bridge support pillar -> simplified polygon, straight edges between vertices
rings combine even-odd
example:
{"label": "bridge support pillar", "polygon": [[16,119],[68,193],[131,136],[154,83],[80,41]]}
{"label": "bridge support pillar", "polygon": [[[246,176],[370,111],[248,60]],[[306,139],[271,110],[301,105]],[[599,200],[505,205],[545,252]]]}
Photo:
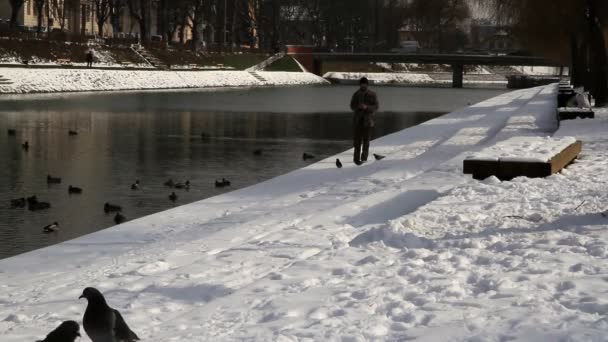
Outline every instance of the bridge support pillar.
{"label": "bridge support pillar", "polygon": [[464,65],[458,64],[454,64],[452,65],[453,73],[453,80],[452,87],[455,88],[463,88],[464,70]]}
{"label": "bridge support pillar", "polygon": [[322,73],[322,61],[318,59],[314,59],[313,62],[313,68],[312,73],[318,76],[323,76]]}

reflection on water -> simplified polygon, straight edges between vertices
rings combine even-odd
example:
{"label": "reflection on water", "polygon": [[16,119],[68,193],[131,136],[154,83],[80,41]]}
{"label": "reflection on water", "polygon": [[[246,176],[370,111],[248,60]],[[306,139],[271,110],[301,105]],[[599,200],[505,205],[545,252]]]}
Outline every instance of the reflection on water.
{"label": "reflection on water", "polygon": [[[333,107],[330,98],[342,98],[354,89],[345,87],[330,88],[308,87],[288,90],[266,89],[253,91],[201,92],[169,92],[87,95],[63,95],[4,98],[0,119],[0,160],[5,167],[0,170],[0,258],[18,254],[96,231],[113,225],[113,216],[102,212],[105,201],[121,205],[128,219],[132,219],[257,183],[306,165],[300,155],[305,151],[315,154],[320,159],[350,148],[351,114],[340,107]],[[401,104],[403,112],[384,112],[379,114],[376,136],[386,135],[438,116],[442,112],[408,112],[408,102],[415,103],[416,99],[393,95],[383,89],[381,93],[389,109]],[[32,213],[26,209],[10,209],[9,199],[32,195],[51,203],[52,209]],[[290,109],[284,111],[252,112],[256,103],[261,101],[266,110],[285,96],[292,96]],[[189,191],[169,189],[162,184],[168,179],[193,183]],[[305,114],[311,102],[316,109],[319,101],[327,101],[330,113]],[[469,91],[468,97],[476,101],[496,95],[499,91]],[[54,221],[61,223],[61,233],[42,235],[42,227]],[[218,189],[213,182],[223,177],[232,181],[232,188]],[[63,178],[62,185],[47,185],[46,174]],[[70,184],[85,189],[82,195],[69,195],[67,189]],[[141,191],[131,191],[130,185],[138,179],[141,183]],[[174,204],[167,197],[175,190],[179,198]],[[28,152],[22,150],[21,143],[27,139],[31,146]],[[462,106],[461,102],[441,104],[452,109]],[[15,137],[6,134],[8,128],[17,129]],[[68,130],[79,131],[78,136],[68,136]],[[218,97],[224,105],[221,109],[213,99]],[[263,149],[261,157],[253,154],[255,149]],[[234,107],[250,107],[248,112],[238,110]],[[295,96],[294,92],[298,94],[307,93],[309,97]]]}

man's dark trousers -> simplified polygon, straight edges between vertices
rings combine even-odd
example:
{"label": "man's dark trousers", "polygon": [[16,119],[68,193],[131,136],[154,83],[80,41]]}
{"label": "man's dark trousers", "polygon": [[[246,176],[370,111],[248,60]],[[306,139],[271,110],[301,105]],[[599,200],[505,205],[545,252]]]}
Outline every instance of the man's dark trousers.
{"label": "man's dark trousers", "polygon": [[373,132],[373,128],[365,124],[365,120],[361,120],[355,123],[354,128],[354,162],[357,164],[367,161],[368,157],[370,141],[372,137]]}

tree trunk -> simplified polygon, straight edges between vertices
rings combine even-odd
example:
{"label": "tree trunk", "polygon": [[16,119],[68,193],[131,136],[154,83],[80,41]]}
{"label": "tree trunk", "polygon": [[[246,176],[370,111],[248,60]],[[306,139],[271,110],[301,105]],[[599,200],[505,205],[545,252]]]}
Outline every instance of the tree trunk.
{"label": "tree trunk", "polygon": [[99,22],[97,22],[98,30],[98,35],[101,37],[103,37],[103,28],[104,24],[105,23],[97,21]]}
{"label": "tree trunk", "polygon": [[198,46],[198,42],[200,39],[200,35],[199,28],[200,26],[198,22],[194,21],[192,21],[192,36],[191,45],[190,47],[192,52],[196,53],[197,51]]}
{"label": "tree trunk", "polygon": [[607,78],[608,63],[606,55],[606,47],[603,35],[598,26],[592,33],[590,45],[590,74],[591,78],[590,82],[592,95],[595,97],[597,106],[601,106],[605,105],[608,99]]}
{"label": "tree trunk", "polygon": [[590,1],[589,10],[589,22],[590,26],[589,39],[589,66],[590,76],[589,82],[591,94],[595,97],[597,106],[601,106],[605,105],[608,99],[608,85],[607,78],[608,62],[606,54],[606,46],[603,34],[602,27],[599,23],[599,19],[597,15],[596,9]]}
{"label": "tree trunk", "polygon": [[10,1],[11,9],[11,15],[9,27],[11,29],[15,29],[17,26],[17,20],[20,10],[24,3],[24,1],[23,0],[17,1],[12,0]]}
{"label": "tree trunk", "polygon": [[37,11],[37,31],[38,35],[40,35],[42,31],[42,25],[44,13],[44,0],[35,0],[35,4]]}
{"label": "tree trunk", "polygon": [[233,5],[233,9],[231,27],[231,51],[234,52],[234,50],[237,45],[237,33],[238,25],[237,27],[238,21],[238,12],[240,11],[239,0],[234,0]]}

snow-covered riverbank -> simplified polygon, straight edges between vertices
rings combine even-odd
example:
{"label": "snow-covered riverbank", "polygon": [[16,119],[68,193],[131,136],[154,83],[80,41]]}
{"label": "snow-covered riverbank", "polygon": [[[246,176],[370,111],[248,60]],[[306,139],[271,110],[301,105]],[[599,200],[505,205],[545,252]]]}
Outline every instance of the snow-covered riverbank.
{"label": "snow-covered riverbank", "polygon": [[372,142],[372,151],[388,158],[356,167],[350,161],[350,150],[338,156],[346,166],[337,170],[334,157],[255,186],[144,218],[49,248],[0,261],[0,341],[31,341],[42,337],[64,320],[82,320],[86,303],[77,299],[84,288],[92,285],[104,292],[110,305],[120,310],[131,327],[144,341],[363,341],[367,340],[488,341],[521,340],[527,341],[604,340],[608,321],[608,297],[606,293],[608,245],[608,220],[600,215],[608,202],[606,169],[608,165],[608,110],[599,111],[597,120],[564,122],[555,136],[573,136],[585,143],[581,158],[562,173],[545,179],[519,179],[504,183],[492,178],[480,183],[462,174],[462,161],[468,155],[515,136],[550,136],[555,130],[556,85],[509,93]]}
{"label": "snow-covered riverbank", "polygon": [[180,71],[138,70],[65,69],[0,68],[0,94],[41,93],[62,92],[101,91],[167,89],[229,87],[281,86],[290,85],[326,84],[328,82],[322,78],[310,73],[288,72],[258,72],[236,71]]}

